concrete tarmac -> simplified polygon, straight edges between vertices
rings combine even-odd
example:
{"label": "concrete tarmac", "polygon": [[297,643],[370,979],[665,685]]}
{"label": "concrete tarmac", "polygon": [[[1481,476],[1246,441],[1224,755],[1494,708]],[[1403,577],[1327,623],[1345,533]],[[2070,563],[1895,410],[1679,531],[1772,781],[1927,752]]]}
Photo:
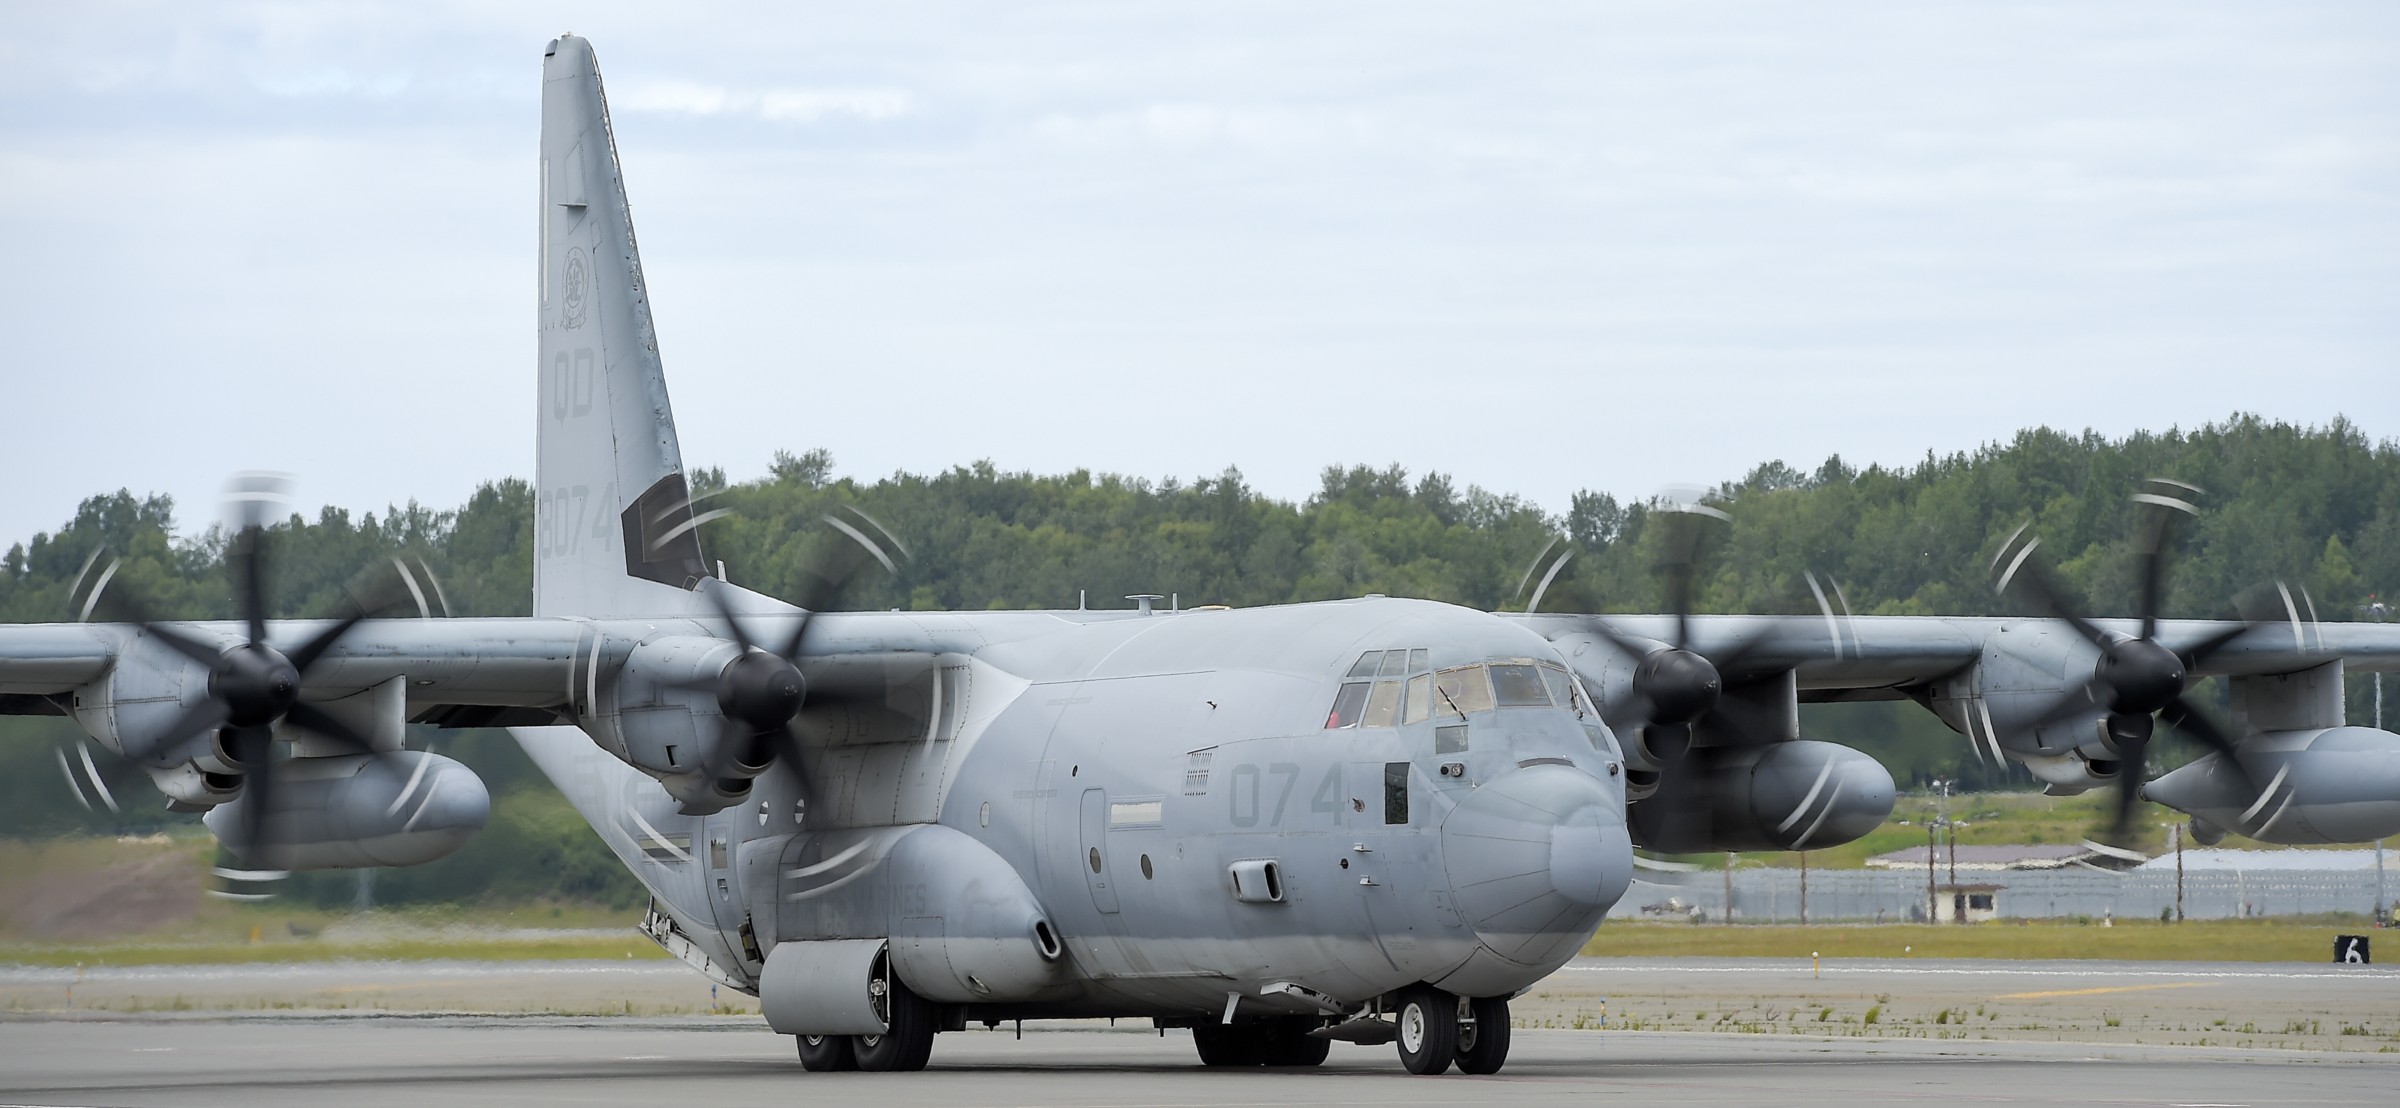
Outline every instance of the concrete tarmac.
{"label": "concrete tarmac", "polygon": [[1411,1077],[1390,1049],[1339,1045],[1321,1069],[1229,1071],[1200,1068],[1186,1033],[1082,1026],[1059,1030],[977,1030],[940,1036],[928,1071],[912,1074],[810,1074],[799,1069],[789,1042],[742,1018],[593,1019],[356,1016],[159,1016],[113,1020],[16,1020],[0,1023],[0,1102],[15,1105],[303,1105],[307,1108],[503,1104],[635,1105],[872,1104],[880,1108],[992,1106],[1411,1105],[1505,1100],[1511,1107],[1558,1104],[1793,1105],[1949,1101],[2113,1105],[2390,1104],[2400,1079],[2393,1056],[2054,1043],[1847,1039],[1729,1034],[1605,1034],[1571,1031],[1520,1030],[1507,1069],[1493,1077]]}
{"label": "concrete tarmac", "polygon": [[706,981],[680,965],[653,961],[541,963],[410,962],[0,969],[0,1105],[305,1105],[309,1108],[546,1103],[585,1105],[765,1104],[988,1105],[1432,1104],[1505,1097],[1517,1103],[1836,1104],[1906,1100],[2136,1104],[2391,1104],[2400,1088],[2400,972],[2386,966],[1855,961],[1580,959],[1511,1005],[1519,1027],[1508,1068],[1494,1078],[1413,1078],[1389,1048],[1339,1045],[1321,1069],[1228,1071],[1199,1068],[1187,1032],[1157,1034],[1142,1021],[1089,1021],[943,1034],[924,1074],[805,1074],[788,1041],[765,1030],[749,997],[711,997]]}

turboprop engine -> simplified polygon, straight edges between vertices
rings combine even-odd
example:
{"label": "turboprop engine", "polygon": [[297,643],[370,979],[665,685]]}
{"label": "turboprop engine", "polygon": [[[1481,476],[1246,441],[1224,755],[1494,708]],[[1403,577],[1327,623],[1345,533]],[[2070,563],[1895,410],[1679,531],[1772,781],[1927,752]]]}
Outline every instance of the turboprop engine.
{"label": "turboprop engine", "polygon": [[2269,732],[2246,738],[2236,745],[2241,767],[2229,764],[2224,754],[2212,753],[2142,785],[2142,796],[2194,816],[2195,837],[2207,843],[2229,830],[2263,842],[2288,845],[2367,842],[2400,833],[2400,736],[2373,728],[2345,727]]}
{"label": "turboprop engine", "polygon": [[486,785],[466,766],[438,754],[402,750],[369,755],[297,758],[282,763],[265,812],[248,811],[258,798],[250,794],[210,809],[202,822],[249,865],[289,871],[417,865],[455,853],[487,822],[490,803]]}
{"label": "turboprop engine", "polygon": [[670,636],[641,641],[624,654],[613,678],[593,678],[598,692],[578,722],[609,753],[659,780],[693,814],[719,811],[747,797],[750,781],[764,765],[743,757],[721,757],[717,747],[729,734],[719,696],[712,691],[743,651],[736,643],[702,636]]}
{"label": "turboprop engine", "polygon": [[1637,846],[1675,854],[1735,850],[1796,850],[1828,847],[1850,842],[1876,829],[1889,817],[1895,798],[1895,784],[1887,769],[1872,757],[1851,748],[1827,742],[1796,740],[1744,747],[1695,749],[1688,752],[1651,798],[1629,807],[1628,826]]}

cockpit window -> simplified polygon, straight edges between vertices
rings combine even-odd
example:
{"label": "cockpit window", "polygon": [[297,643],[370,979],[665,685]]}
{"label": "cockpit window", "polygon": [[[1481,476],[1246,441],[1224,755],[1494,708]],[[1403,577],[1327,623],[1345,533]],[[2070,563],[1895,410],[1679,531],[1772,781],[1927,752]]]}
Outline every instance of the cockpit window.
{"label": "cockpit window", "polygon": [[1548,664],[1544,664],[1540,667],[1540,675],[1548,693],[1551,702],[1556,705],[1580,709],[1572,692],[1572,685],[1565,670]]}
{"label": "cockpit window", "polygon": [[1366,682],[1343,683],[1338,692],[1336,700],[1325,724],[1326,729],[1337,729],[1357,726],[1362,716],[1371,686]]}
{"label": "cockpit window", "polygon": [[1494,708],[1494,700],[1487,667],[1479,664],[1438,671],[1435,676],[1435,705],[1437,714],[1452,714],[1462,716]]}
{"label": "cockpit window", "polygon": [[1384,680],[1376,683],[1368,699],[1361,726],[1387,728],[1399,725],[1402,698],[1403,682],[1396,680]]}
{"label": "cockpit window", "polygon": [[1407,681],[1406,689],[1404,723],[1413,724],[1421,722],[1430,716],[1433,702],[1432,676],[1428,674],[1418,674]]}
{"label": "cockpit window", "polygon": [[1365,651],[1350,668],[1326,720],[1326,729],[1384,728],[1421,723],[1430,718],[1456,719],[1497,708],[1558,706],[1584,714],[1589,706],[1573,676],[1557,663],[1520,657],[1426,672],[1430,651],[1422,648]]}
{"label": "cockpit window", "polygon": [[1534,663],[1496,663],[1489,666],[1497,704],[1502,707],[1549,706],[1552,702],[1541,678],[1539,669]]}

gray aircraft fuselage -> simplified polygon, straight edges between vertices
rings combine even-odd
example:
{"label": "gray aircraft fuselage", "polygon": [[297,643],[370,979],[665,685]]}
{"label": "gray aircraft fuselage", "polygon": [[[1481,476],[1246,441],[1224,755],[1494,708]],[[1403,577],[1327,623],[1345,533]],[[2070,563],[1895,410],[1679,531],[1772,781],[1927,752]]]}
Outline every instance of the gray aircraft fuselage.
{"label": "gray aircraft fuselage", "polygon": [[[732,984],[754,987],[758,960],[744,954],[743,923],[765,932],[750,943],[894,932],[887,920],[856,917],[880,881],[905,901],[911,876],[904,856],[843,850],[924,823],[971,838],[1022,877],[1064,949],[1038,1001],[986,1004],[1014,1015],[1190,1015],[1223,1009],[1229,992],[1257,1005],[1260,987],[1286,981],[1353,1004],[1425,980],[1464,995],[1511,995],[1576,954],[1631,878],[1621,755],[1578,688],[1540,704],[1501,706],[1480,695],[1443,695],[1478,663],[1501,663],[1524,702],[1526,670],[1549,669],[1553,686],[1568,673],[1552,646],[1522,625],[1464,608],[1414,600],[1371,599],[1273,608],[1156,613],[1013,613],[979,621],[996,642],[947,658],[940,694],[910,691],[916,710],[888,727],[814,709],[802,720],[812,748],[807,804],[794,774],[762,776],[750,802],[708,817],[680,816],[657,788],[571,731],[520,730],[531,750]],[[1330,726],[1346,685],[1364,684],[1363,725]],[[1244,862],[1260,880],[1272,861],[1276,888],[1243,888],[1231,874]],[[1370,650],[1392,660],[1389,674],[1349,677]],[[1411,711],[1410,684],[1433,694]]]}

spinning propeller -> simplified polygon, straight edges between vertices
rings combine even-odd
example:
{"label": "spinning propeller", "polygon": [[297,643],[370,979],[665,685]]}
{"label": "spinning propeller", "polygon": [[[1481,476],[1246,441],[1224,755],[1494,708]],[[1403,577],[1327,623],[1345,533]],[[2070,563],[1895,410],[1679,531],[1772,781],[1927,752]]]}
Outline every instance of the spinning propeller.
{"label": "spinning propeller", "polygon": [[[266,602],[270,533],[260,506],[276,499],[268,486],[249,476],[237,479],[232,499],[243,515],[225,554],[245,632],[244,640],[228,648],[155,617],[143,604],[121,594],[108,597],[104,610],[139,626],[145,635],[207,669],[206,695],[160,733],[156,749],[171,750],[202,734],[213,734],[215,753],[239,775],[224,785],[238,786],[243,807],[238,855],[261,841],[277,788],[278,762],[273,749],[275,724],[287,723],[303,728],[346,753],[382,756],[374,743],[344,720],[298,698],[305,675],[357,624],[391,605],[389,601],[370,602],[351,592],[346,613],[287,651],[268,643]],[[113,562],[101,574],[83,608],[85,616],[103,604],[101,594],[117,566]],[[411,571],[393,559],[423,611],[422,591]],[[114,808],[87,756],[80,759],[98,793]]]}
{"label": "spinning propeller", "polygon": [[2165,645],[2157,636],[2171,538],[2178,519],[2197,514],[2188,497],[2200,490],[2180,482],[2155,478],[2134,498],[2142,517],[2135,542],[2139,569],[2139,635],[2129,637],[2104,630],[2077,612],[2036,553],[2039,538],[2018,542],[2027,528],[2020,527],[1994,558],[1999,592],[2017,585],[2044,614],[2059,619],[2101,652],[2090,679],[2062,695],[2037,716],[2036,729],[2086,714],[2096,706],[2105,710],[2105,734],[2119,758],[2117,810],[2108,834],[2112,841],[2124,841],[2145,774],[2148,750],[2157,722],[2224,755],[2224,761],[2247,780],[2233,742],[2186,696],[2190,671],[2261,624],[2248,619],[2179,650]]}
{"label": "spinning propeller", "polygon": [[735,790],[779,760],[798,778],[803,796],[809,792],[796,719],[807,698],[807,684],[797,665],[817,613],[836,602],[848,585],[871,563],[890,573],[898,571],[893,552],[906,559],[908,551],[886,527],[859,509],[845,505],[843,509],[873,530],[873,534],[831,513],[821,518],[841,536],[808,568],[794,605],[801,609],[790,637],[778,646],[763,645],[750,633],[722,587],[701,589],[742,651],[718,676],[677,685],[688,690],[713,692],[726,722],[702,769],[713,780],[740,783]]}
{"label": "spinning propeller", "polygon": [[1629,635],[1599,616],[1590,621],[1595,632],[1636,666],[1630,684],[1639,703],[1635,712],[1645,747],[1662,760],[1677,760],[1689,747],[1697,725],[1744,738],[1763,735],[1773,724],[1743,701],[1723,698],[1725,671],[1737,671],[1757,654],[1769,635],[1765,630],[1709,654],[1693,646],[1690,623],[1699,547],[1711,522],[1731,519],[1717,508],[1697,504],[1655,511],[1651,516],[1652,525],[1665,529],[1660,559],[1654,566],[1675,624],[1673,639],[1662,648],[1658,641]]}

